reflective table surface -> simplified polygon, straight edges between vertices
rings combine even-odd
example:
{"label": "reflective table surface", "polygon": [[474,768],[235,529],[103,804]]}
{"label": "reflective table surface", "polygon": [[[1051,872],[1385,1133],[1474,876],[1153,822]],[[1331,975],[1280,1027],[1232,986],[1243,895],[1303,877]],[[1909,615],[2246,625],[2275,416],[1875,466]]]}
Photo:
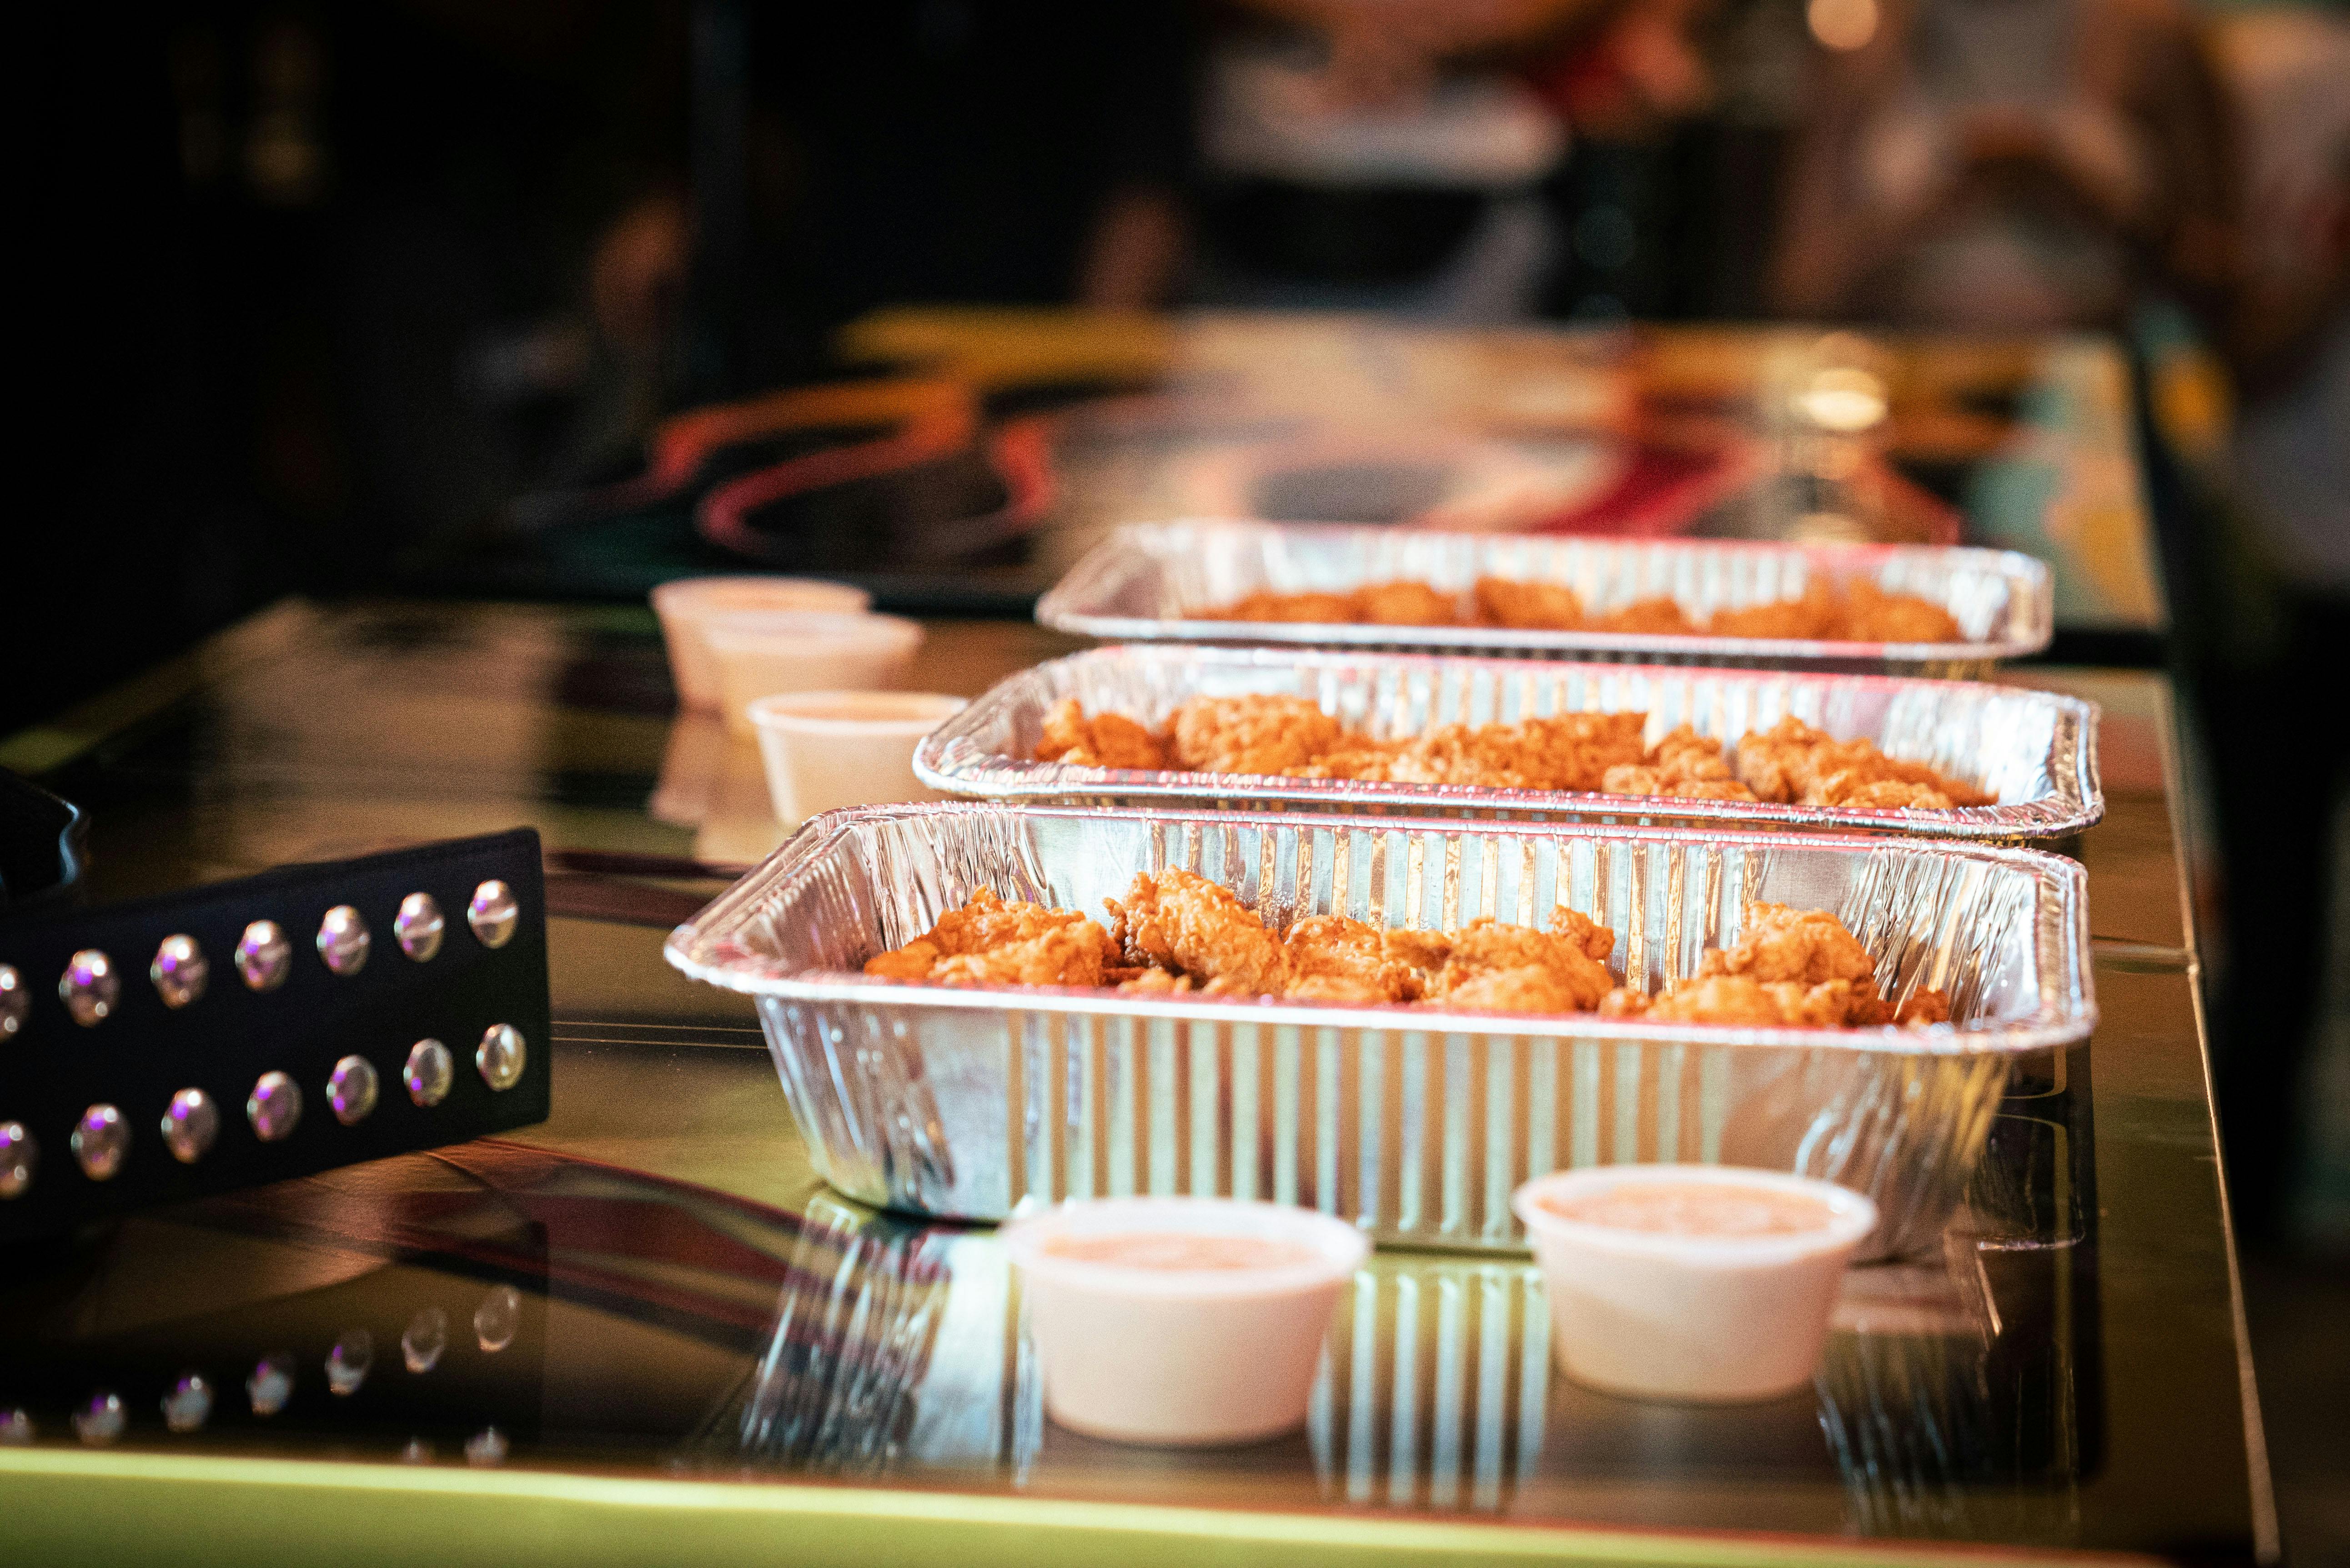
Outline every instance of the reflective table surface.
{"label": "reflective table surface", "polygon": [[[973,1562],[1462,1560],[1731,1563],[2098,1552],[2223,1562],[2272,1556],[2274,1535],[2206,1088],[2166,695],[2154,679],[2040,669],[2012,675],[2100,701],[2109,818],[2085,836],[2103,1023],[2090,1046],[2015,1086],[1965,1213],[1935,1255],[1854,1272],[1815,1386],[1775,1403],[1712,1409],[1640,1404],[1588,1392],[1552,1370],[1540,1283],[1523,1261],[1382,1251],[1344,1298],[1306,1430],[1257,1448],[1192,1453],[1117,1449],[1046,1422],[1015,1286],[990,1233],[872,1212],[829,1196],[813,1176],[746,1002],[679,980],[658,955],[664,928],[723,886],[685,862],[741,862],[781,836],[722,739],[677,725],[650,616],[630,611],[400,603],[281,607],[0,753],[92,812],[92,898],[105,901],[306,859],[528,823],[549,845],[556,1015],[554,1116],[543,1127],[175,1209],[9,1256],[0,1276],[0,1511],[26,1561]],[[916,683],[965,693],[1067,644],[1020,624],[935,625]]]}

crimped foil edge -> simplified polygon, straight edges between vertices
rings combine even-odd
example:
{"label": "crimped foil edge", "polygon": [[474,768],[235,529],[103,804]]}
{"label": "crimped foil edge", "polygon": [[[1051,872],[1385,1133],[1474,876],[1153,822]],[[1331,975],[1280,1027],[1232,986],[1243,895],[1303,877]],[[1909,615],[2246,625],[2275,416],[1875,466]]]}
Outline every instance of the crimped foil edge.
{"label": "crimped foil edge", "polygon": [[[1996,841],[2062,837],[2101,821],[2105,806],[2095,758],[2098,708],[2084,700],[2027,689],[1804,670],[1768,672],[1628,665],[1589,666],[1347,649],[1288,650],[1216,647],[1176,649],[1145,645],[1097,648],[1066,656],[1006,678],[924,739],[914,756],[915,773],[930,788],[995,800],[1284,805],[1316,811],[1608,819],[1634,824],[1722,823],[1800,830],[1841,829],[1921,837]],[[2058,793],[2020,804],[1929,811],[1799,806],[1770,802],[1712,801],[1438,784],[1409,784],[1106,768],[1037,762],[984,751],[977,740],[1035,686],[1119,659],[1215,673],[1346,671],[1357,667],[1410,676],[1566,680],[1580,668],[1619,680],[1713,680],[1817,688],[1833,682],[1950,700],[1994,695],[2043,706],[2051,712],[2051,744],[2044,766]]]}
{"label": "crimped foil edge", "polygon": [[[1111,641],[1232,642],[1544,657],[1575,657],[1765,667],[1792,663],[1824,669],[1903,670],[1955,678],[1987,672],[1994,663],[2043,651],[2053,639],[2053,589],[2046,564],[2020,552],[1959,546],[1808,544],[1738,540],[1619,540],[1519,535],[1415,535],[1414,531],[1336,524],[1269,524],[1241,520],[1182,519],[1165,523],[1124,524],[1087,553],[1037,602],[1036,619],[1055,629]],[[1156,559],[1149,544],[1162,537],[1278,538],[1284,545],[1390,544],[1422,536],[1477,553],[1479,567],[1495,565],[1497,575],[1515,575],[1523,568],[1497,566],[1496,557],[1554,547],[1605,556],[1690,553],[1732,559],[1784,552],[1823,561],[1956,564],[1993,574],[2008,586],[2014,634],[1949,645],[1640,635],[1601,631],[1539,631],[1496,628],[1232,622],[1112,614],[1097,607],[1122,576]],[[1320,587],[1358,587],[1335,578]]]}

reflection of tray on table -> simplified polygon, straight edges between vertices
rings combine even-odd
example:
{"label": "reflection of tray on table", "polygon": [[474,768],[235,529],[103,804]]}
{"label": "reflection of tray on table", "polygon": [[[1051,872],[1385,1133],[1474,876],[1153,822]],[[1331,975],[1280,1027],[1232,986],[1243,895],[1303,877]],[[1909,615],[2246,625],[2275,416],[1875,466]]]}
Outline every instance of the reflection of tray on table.
{"label": "reflection of tray on table", "polygon": [[1639,1404],[1586,1389],[1553,1371],[1546,1303],[1538,1272],[1525,1262],[1379,1251],[1343,1293],[1305,1432],[1245,1452],[1193,1454],[1118,1449],[1048,1424],[1017,1288],[1002,1249],[990,1235],[919,1223],[819,1199],[811,1209],[758,1370],[690,1445],[698,1469],[853,1474],[907,1482],[983,1476],[1042,1494],[1096,1491],[1105,1479],[1150,1469],[1210,1489],[1235,1465],[1310,1472],[1323,1499],[1356,1507],[1535,1518],[1572,1516],[1601,1494],[1646,1480],[1668,1453],[1677,1469],[1732,1480],[1839,1480],[1851,1516],[1873,1534],[1976,1533],[1994,1517],[2007,1536],[2062,1538],[2075,1487],[2095,1458],[2082,1438],[2099,1402],[2093,1296],[2077,1293],[2070,1251],[1995,1255],[1987,1271],[1964,1236],[1924,1262],[1859,1269],[1851,1275],[1821,1374],[1811,1390],[1762,1406],[1710,1407]]}

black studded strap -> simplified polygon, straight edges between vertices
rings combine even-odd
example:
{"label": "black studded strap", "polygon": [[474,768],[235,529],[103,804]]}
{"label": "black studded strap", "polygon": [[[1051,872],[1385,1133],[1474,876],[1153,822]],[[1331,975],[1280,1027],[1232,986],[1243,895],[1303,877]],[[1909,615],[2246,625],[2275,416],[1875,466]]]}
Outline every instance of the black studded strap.
{"label": "black studded strap", "polygon": [[525,829],[345,861],[286,867],[243,880],[99,910],[0,910],[0,1241],[57,1233],[107,1215],[450,1143],[544,1120],[549,1111],[548,994],[545,893],[537,834]]}

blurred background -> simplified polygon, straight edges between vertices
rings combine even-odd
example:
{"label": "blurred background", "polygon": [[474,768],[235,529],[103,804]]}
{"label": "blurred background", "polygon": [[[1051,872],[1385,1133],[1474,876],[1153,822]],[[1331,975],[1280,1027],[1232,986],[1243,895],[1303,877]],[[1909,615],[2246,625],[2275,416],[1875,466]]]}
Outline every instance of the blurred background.
{"label": "blurred background", "polygon": [[[39,19],[19,138],[17,321],[31,336],[33,504],[11,527],[1,733],[42,721],[285,594],[414,593],[640,599],[663,576],[745,564],[851,576],[903,610],[1016,615],[1099,528],[1124,516],[1220,511],[1454,526],[1931,539],[2016,545],[2065,559],[2057,659],[2168,669],[2183,706],[2213,1056],[2289,1534],[2350,1552],[2350,1493],[2324,1390],[2350,1370],[2350,819],[2336,678],[2350,610],[2350,12],[2222,0],[1239,0],[1225,4],[885,0],[838,7],[571,0],[352,3],[52,8]],[[2100,421],[2126,463],[2074,462],[2062,440]],[[1861,387],[1857,420],[1801,394]]]}

